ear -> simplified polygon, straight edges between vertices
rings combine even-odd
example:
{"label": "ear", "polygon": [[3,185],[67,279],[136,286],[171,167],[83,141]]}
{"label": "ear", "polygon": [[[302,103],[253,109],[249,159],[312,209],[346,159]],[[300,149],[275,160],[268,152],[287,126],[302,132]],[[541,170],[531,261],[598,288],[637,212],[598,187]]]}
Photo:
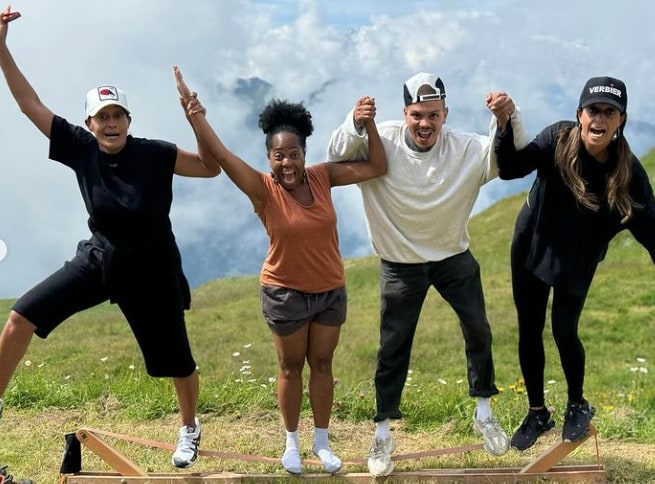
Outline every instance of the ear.
{"label": "ear", "polygon": [[87,117],[84,122],[85,122],[86,127],[90,130],[91,117]]}

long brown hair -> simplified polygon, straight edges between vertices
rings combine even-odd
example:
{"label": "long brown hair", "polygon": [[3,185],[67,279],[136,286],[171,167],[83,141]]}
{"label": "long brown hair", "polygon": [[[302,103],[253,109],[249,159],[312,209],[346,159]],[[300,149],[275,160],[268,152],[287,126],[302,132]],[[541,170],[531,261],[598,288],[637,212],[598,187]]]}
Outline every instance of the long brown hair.
{"label": "long brown hair", "polygon": [[[579,124],[563,128],[558,132],[555,153],[555,160],[565,184],[572,192],[577,202],[581,205],[593,211],[599,211],[600,203],[596,194],[587,192],[585,182],[580,173],[581,169],[579,157],[579,152],[582,142]],[[627,115],[618,130],[616,139],[609,145],[610,157],[617,161],[613,171],[607,177],[607,187],[606,194],[610,211],[616,211],[622,216],[621,223],[627,222],[632,215],[632,209],[639,206],[632,199],[629,193],[629,187],[632,176],[632,162],[633,154],[626,139],[623,135],[623,129],[627,120]]]}

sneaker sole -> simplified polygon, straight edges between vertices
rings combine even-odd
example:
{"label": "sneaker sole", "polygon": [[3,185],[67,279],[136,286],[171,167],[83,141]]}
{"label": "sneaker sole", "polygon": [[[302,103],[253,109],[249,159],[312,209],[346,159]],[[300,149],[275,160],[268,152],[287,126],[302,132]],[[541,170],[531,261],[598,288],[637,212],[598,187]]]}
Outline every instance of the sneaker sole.
{"label": "sneaker sole", "polygon": [[581,440],[589,434],[589,427],[587,427],[586,431],[579,436],[579,437],[574,439],[568,438],[562,438],[562,442],[567,442],[567,443],[580,441]]}

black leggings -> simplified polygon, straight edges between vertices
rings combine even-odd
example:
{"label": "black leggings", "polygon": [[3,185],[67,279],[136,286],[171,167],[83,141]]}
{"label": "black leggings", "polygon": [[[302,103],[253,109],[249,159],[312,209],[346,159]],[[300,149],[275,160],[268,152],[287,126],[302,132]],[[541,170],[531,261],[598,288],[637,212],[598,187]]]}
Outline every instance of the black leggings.
{"label": "black leggings", "polygon": [[[545,356],[543,340],[543,331],[545,326],[547,305],[551,287],[527,271],[524,266],[525,258],[518,254],[517,248],[512,246],[512,280],[514,301],[517,309],[519,332],[519,343],[518,348],[520,364],[526,387],[530,407],[541,407],[545,405],[544,394],[544,378]],[[578,324],[587,294],[581,296],[568,293],[556,287],[553,291],[553,298],[551,312],[551,323],[553,336],[558,349],[562,368],[567,382],[568,399],[575,402],[582,400],[585,369],[585,351],[578,334]]]}

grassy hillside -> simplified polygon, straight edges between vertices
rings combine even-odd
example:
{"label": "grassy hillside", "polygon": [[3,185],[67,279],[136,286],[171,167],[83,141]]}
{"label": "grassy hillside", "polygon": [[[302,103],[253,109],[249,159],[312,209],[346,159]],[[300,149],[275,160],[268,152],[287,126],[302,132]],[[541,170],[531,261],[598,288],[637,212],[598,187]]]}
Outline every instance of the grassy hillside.
{"label": "grassy hillside", "polygon": [[[0,456],[20,475],[56,475],[63,445],[60,436],[85,425],[125,431],[136,428],[147,437],[173,441],[176,423],[176,403],[168,380],[147,378],[136,344],[117,308],[106,304],[74,316],[45,342],[36,338],[5,396],[7,408],[1,423],[13,436],[0,443]],[[601,264],[580,323],[580,332],[587,349],[586,397],[598,408],[595,422],[604,442],[655,444],[655,389],[649,369],[655,358],[652,336],[655,332],[655,270],[648,254],[626,233],[613,240],[607,259]],[[221,436],[207,434],[208,446],[214,437],[223,450],[277,455],[281,429],[275,403],[276,360],[269,332],[260,315],[257,276],[218,279],[194,290],[192,308],[187,315],[188,327],[201,378],[200,412],[209,426],[232,421],[232,431],[221,428]],[[406,387],[400,431],[420,436],[415,444],[430,442],[438,433],[438,447],[476,442],[469,425],[474,402],[467,395],[462,335],[453,311],[432,291],[424,306],[413,352],[410,379]],[[509,250],[514,221],[526,194],[520,194],[501,201],[471,220],[472,249],[481,264],[489,317],[493,328],[497,383],[503,392],[494,400],[495,411],[505,428],[512,430],[522,420],[526,405],[517,358],[517,333],[510,285]],[[378,262],[374,256],[346,261],[349,312],[335,359],[336,395],[335,428],[354,426],[369,433],[374,406],[373,376],[378,338]],[[548,326],[546,330],[548,402],[556,407],[559,421],[567,395],[559,361]],[[655,478],[655,463],[637,466],[620,452],[609,457],[615,474],[626,483],[634,470]],[[522,457],[514,455],[501,463],[480,458],[454,465],[475,466],[512,464]],[[274,436],[249,445],[243,440],[253,428]],[[344,448],[357,432],[343,430],[333,445]],[[655,175],[655,152],[643,159],[648,172]],[[359,443],[351,457],[365,456],[367,443]],[[0,301],[0,313],[7,313],[13,301]],[[34,449],[34,433],[40,434],[39,447]],[[239,470],[228,463],[221,468]],[[156,460],[151,467],[161,470]],[[167,470],[167,457],[161,465]]]}

